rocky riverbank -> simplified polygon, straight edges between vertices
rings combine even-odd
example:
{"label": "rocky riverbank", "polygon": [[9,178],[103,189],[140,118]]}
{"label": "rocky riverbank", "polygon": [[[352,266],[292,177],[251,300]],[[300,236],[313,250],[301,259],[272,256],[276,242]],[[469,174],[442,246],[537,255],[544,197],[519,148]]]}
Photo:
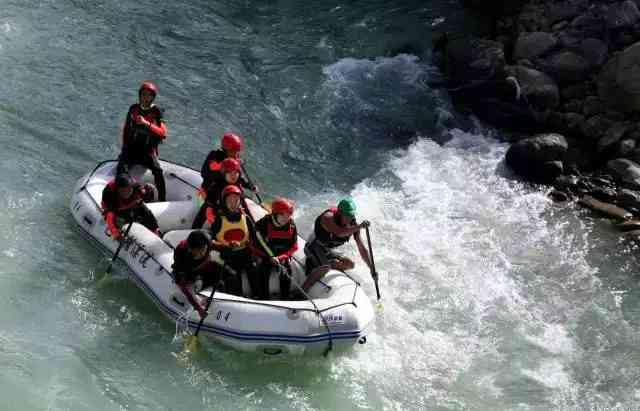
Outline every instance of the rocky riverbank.
{"label": "rocky riverbank", "polygon": [[[609,1],[577,0],[558,1],[546,0],[462,0],[463,4],[488,22],[489,32],[483,35],[459,37],[452,33],[443,34],[434,44],[434,59],[447,79],[446,83],[455,105],[469,108],[479,117],[496,126],[512,131],[514,141],[506,156],[506,162],[516,173],[528,180],[554,186],[551,197],[558,201],[577,200],[581,204],[620,220],[640,219],[640,58],[640,0]],[[634,224],[626,223],[624,229],[637,228]]]}

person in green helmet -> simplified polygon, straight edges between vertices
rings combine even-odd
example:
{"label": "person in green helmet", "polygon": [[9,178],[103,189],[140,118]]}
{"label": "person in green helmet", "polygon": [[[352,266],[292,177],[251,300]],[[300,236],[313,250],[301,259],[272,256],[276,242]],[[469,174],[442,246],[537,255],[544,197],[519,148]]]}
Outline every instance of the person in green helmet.
{"label": "person in green helmet", "polygon": [[331,269],[342,270],[349,270],[355,268],[355,262],[333,250],[348,242],[353,235],[360,255],[367,265],[371,268],[371,260],[367,249],[363,243],[360,234],[361,229],[369,226],[369,222],[365,220],[358,224],[356,220],[356,204],[352,199],[347,198],[340,201],[337,207],[327,209],[315,220],[314,231],[306,243],[304,250],[306,257],[306,268],[307,278],[302,288],[306,291]]}

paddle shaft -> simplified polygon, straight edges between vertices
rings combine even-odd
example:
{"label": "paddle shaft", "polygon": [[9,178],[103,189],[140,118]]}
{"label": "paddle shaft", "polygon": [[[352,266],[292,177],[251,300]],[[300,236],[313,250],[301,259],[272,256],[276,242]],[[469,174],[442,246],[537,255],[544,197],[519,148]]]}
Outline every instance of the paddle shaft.
{"label": "paddle shaft", "polygon": [[[200,330],[206,317],[207,317],[208,313],[208,311],[213,300],[214,295],[216,291],[216,289],[215,284],[212,289],[211,293],[207,300],[207,303],[205,308],[205,312],[207,315],[201,318],[199,323],[195,331],[194,336],[195,337],[197,337]],[[223,262],[222,268],[220,274],[221,274],[221,276],[225,269],[225,265]]]}
{"label": "paddle shaft", "polygon": [[377,295],[377,299],[380,300],[381,296],[380,295],[378,280],[378,276],[375,267],[374,257],[373,257],[371,241],[370,237],[369,226],[365,227],[368,244],[370,261],[371,263],[370,272],[371,270],[371,275],[374,281]]}
{"label": "paddle shaft", "polygon": [[123,246],[125,241],[124,240],[128,235],[131,228],[134,222],[130,222],[124,234],[123,238],[120,242],[109,264],[109,265],[106,270],[106,274],[110,274],[112,267],[113,264],[117,258],[119,254],[119,253]]}
{"label": "paddle shaft", "polygon": [[[241,162],[241,167],[242,171],[245,176],[250,185],[255,188],[256,187],[252,180],[248,174],[243,164]],[[262,205],[263,202],[260,196],[257,192],[254,192],[255,195],[261,205]]]}

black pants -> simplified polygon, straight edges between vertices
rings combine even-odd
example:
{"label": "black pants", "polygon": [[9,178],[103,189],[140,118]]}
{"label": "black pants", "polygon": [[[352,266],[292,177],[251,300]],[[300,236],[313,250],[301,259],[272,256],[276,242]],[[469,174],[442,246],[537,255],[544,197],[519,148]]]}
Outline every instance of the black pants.
{"label": "black pants", "polygon": [[124,224],[130,221],[140,223],[154,233],[158,231],[159,227],[158,223],[154,215],[143,202],[140,206],[118,213],[117,219],[120,227]]}
{"label": "black pants", "polygon": [[[251,285],[253,296],[255,299],[265,300],[269,298],[269,280],[274,266],[270,258],[266,257],[256,259],[255,267],[250,274],[249,272],[249,280]],[[291,278],[292,272],[290,262],[288,261],[281,264],[284,272],[279,273],[280,297],[283,301],[289,298],[291,283]]]}
{"label": "black pants", "polygon": [[206,212],[207,208],[212,207],[209,203],[205,201],[206,202],[202,205],[193,221],[192,228],[193,229],[201,229],[204,224],[206,220]]}
{"label": "black pants", "polygon": [[231,273],[229,270],[225,270],[223,277],[226,292],[235,295],[242,295],[242,278],[241,276],[243,271],[251,271],[251,265],[252,263],[248,247],[243,248],[243,249],[231,251],[232,250],[223,250],[220,254],[221,259],[224,261],[225,265],[233,270],[235,274]]}
{"label": "black pants", "polygon": [[154,177],[154,182],[158,191],[159,201],[166,201],[166,187],[162,169],[161,168],[157,156],[149,154],[143,154],[123,152],[119,157],[117,168],[117,174],[128,173],[131,165],[141,165],[151,170]]}

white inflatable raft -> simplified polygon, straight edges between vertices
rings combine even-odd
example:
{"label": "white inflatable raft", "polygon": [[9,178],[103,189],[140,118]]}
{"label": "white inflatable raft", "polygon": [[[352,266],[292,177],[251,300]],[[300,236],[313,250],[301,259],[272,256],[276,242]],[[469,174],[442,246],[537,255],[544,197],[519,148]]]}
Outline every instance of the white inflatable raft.
{"label": "white inflatable raft", "polygon": [[[324,353],[328,350],[342,351],[356,344],[366,342],[367,328],[374,316],[372,305],[360,284],[354,279],[338,271],[332,271],[308,291],[312,300],[292,301],[259,301],[219,292],[215,293],[213,303],[200,331],[200,335],[208,335],[226,345],[239,350],[275,354],[286,353],[300,355]],[[190,168],[161,160],[167,187],[167,202],[147,203],[157,219],[164,238],[159,238],[140,224],[134,223],[118,257],[130,268],[132,278],[160,309],[163,313],[173,320],[184,319],[190,328],[195,329],[200,319],[174,283],[171,270],[174,247],[189,235],[191,225],[199,207],[194,200],[195,188],[200,186],[201,178],[198,172]],[[119,244],[106,234],[106,225],[102,216],[100,204],[104,186],[115,177],[116,160],[99,163],[95,169],[79,180],[74,188],[70,204],[73,217],[84,233],[112,254]],[[301,285],[304,280],[304,240],[299,238],[299,250],[294,257],[293,270],[294,281]],[[140,182],[153,182],[153,176],[143,168],[134,168],[131,173]],[[266,213],[262,208],[249,200],[248,204],[256,221]],[[270,292],[277,293],[278,283],[276,275],[271,275]],[[243,274],[244,295],[249,295],[249,283]],[[210,294],[209,289],[200,293],[203,298]]]}

